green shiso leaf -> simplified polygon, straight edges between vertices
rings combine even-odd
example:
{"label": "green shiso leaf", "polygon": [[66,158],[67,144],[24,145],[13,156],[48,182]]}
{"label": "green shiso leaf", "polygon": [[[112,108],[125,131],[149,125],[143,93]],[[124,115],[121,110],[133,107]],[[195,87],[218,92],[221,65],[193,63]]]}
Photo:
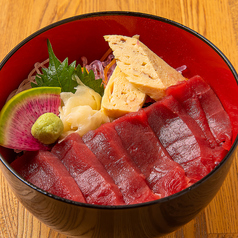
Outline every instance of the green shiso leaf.
{"label": "green shiso leaf", "polygon": [[50,42],[51,41],[47,40],[48,51],[49,55],[49,64],[48,68],[42,68],[42,74],[37,74],[36,77],[36,84],[32,83],[31,85],[33,88],[36,87],[42,87],[46,86],[51,87],[60,87],[62,92],[76,92],[75,87],[78,85],[76,81],[72,80],[72,76],[75,70],[76,62],[77,61],[75,61],[69,65],[68,64],[68,58],[67,58],[61,63],[54,53]]}
{"label": "green shiso leaf", "polygon": [[100,79],[95,80],[95,76],[92,70],[88,73],[84,67],[83,73],[80,65],[76,66],[76,60],[69,65],[68,64],[68,57],[61,63],[55,55],[53,51],[52,46],[49,40],[47,40],[48,51],[49,55],[49,64],[48,68],[42,68],[42,74],[37,74],[35,79],[37,83],[31,83],[32,88],[39,87],[60,87],[62,92],[70,92],[75,93],[76,89],[74,88],[77,87],[79,83],[76,81],[74,76],[77,75],[81,82],[87,86],[91,88],[97,92],[102,96],[104,91],[104,88],[102,84],[102,80]]}
{"label": "green shiso leaf", "polygon": [[93,71],[91,70],[90,69],[89,74],[84,66],[83,71],[82,68],[79,63],[75,70],[75,75],[80,79],[83,84],[91,88],[96,92],[103,96],[104,91],[104,87],[102,83],[102,79],[99,79],[95,80],[95,76]]}

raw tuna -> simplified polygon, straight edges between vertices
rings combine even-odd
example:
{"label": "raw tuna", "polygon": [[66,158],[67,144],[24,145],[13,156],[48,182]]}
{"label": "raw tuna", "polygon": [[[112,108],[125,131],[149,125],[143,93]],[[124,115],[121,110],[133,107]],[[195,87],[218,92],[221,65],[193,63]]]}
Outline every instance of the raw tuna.
{"label": "raw tuna", "polygon": [[199,76],[195,76],[188,80],[188,85],[194,92],[197,96],[205,113],[210,129],[218,144],[222,144],[223,147],[227,150],[229,150],[231,146],[232,133],[232,129],[230,119],[228,115],[224,109],[219,99],[209,85]]}
{"label": "raw tuna", "polygon": [[214,169],[215,166],[220,163],[226,153],[226,152],[223,147],[216,145],[218,146],[211,146],[211,145],[207,139],[206,136],[200,126],[197,125],[193,118],[188,115],[182,106],[173,96],[170,96],[161,102],[168,108],[175,113],[184,121],[195,137],[201,149],[203,155],[202,162],[206,167],[210,170]]}
{"label": "raw tuna", "polygon": [[65,167],[57,157],[50,152],[46,151],[40,151],[38,152],[27,152],[22,156],[17,159],[11,163],[12,168],[16,170],[20,175],[33,184],[38,187],[48,192],[64,198],[76,201],[85,203],[85,199],[81,192],[81,191],[74,180],[70,175]]}
{"label": "raw tuna", "polygon": [[169,96],[160,101],[153,104],[149,107],[145,109],[148,119],[149,124],[157,136],[164,147],[175,162],[179,163],[183,167],[185,171],[187,176],[191,179],[191,182],[195,182],[199,180],[204,177],[207,173],[211,171],[211,167],[214,163],[213,158],[203,156],[208,154],[204,150],[202,145],[198,143],[197,139],[186,123],[175,113],[168,108],[165,104],[173,97]]}
{"label": "raw tuna", "polygon": [[167,152],[163,147],[148,124],[147,119],[145,112],[142,110],[135,113],[131,113],[116,120],[112,123],[117,132],[121,139],[124,147],[131,156],[136,164],[140,169],[145,176],[151,188],[154,192],[159,194],[163,197],[171,195],[184,189],[188,186],[189,179],[185,176],[184,170],[178,163],[174,162]]}
{"label": "raw tuna", "polygon": [[95,156],[83,142],[81,138],[78,133],[73,133],[68,136],[64,141],[58,144],[53,147],[52,152],[56,154],[60,159],[76,182],[81,190],[85,198],[87,203],[93,204],[104,205],[120,205],[125,204],[121,193],[119,189],[99,161]]}
{"label": "raw tuna", "polygon": [[97,130],[88,132],[87,134],[83,136],[83,140],[90,149],[104,166],[109,174],[111,176],[122,193],[124,200],[127,204],[132,204],[150,201],[161,198],[159,195],[154,194],[147,184],[144,176],[135,164],[125,149],[124,149],[120,138],[117,134],[115,130],[110,123],[106,123],[98,128]]}
{"label": "raw tuna", "polygon": [[217,146],[217,142],[216,142],[214,137],[210,130],[210,128],[208,124],[206,116],[203,110],[200,102],[197,96],[187,82],[188,81],[184,81],[179,84],[174,86],[169,87],[166,91],[167,96],[168,95],[172,95],[183,107],[187,114],[193,118],[196,122],[203,132],[211,147],[213,147]]}
{"label": "raw tuna", "polygon": [[62,160],[70,149],[75,141],[80,143],[82,141],[80,137],[77,133],[70,133],[65,139],[59,143],[55,144],[56,145],[52,148],[51,152],[57,156],[60,160]]}

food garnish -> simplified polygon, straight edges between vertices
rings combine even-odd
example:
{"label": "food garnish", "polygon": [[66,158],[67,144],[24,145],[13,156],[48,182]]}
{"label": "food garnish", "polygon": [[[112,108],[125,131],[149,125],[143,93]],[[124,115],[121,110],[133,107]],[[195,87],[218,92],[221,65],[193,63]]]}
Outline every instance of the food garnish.
{"label": "food garnish", "polygon": [[60,95],[61,89],[58,87],[39,87],[26,90],[16,95],[9,100],[4,106],[1,111],[0,116],[0,145],[9,148],[20,150],[34,151],[35,150],[47,150],[50,148],[48,146],[42,143],[32,136],[31,131],[31,127],[39,117],[43,114],[47,112],[51,112],[57,115],[59,114],[59,107],[61,103]]}
{"label": "food garnish", "polygon": [[103,94],[104,87],[102,84],[102,79],[95,80],[95,77],[93,71],[91,71],[88,73],[86,69],[81,67],[79,63],[76,67],[76,60],[69,65],[68,64],[68,57],[62,62],[56,57],[53,51],[51,44],[49,40],[47,40],[48,51],[49,55],[49,64],[48,68],[42,68],[42,74],[37,74],[35,79],[37,83],[31,83],[31,87],[41,87],[45,86],[52,87],[60,87],[62,92],[70,92],[75,93],[76,89],[75,88],[80,83],[76,81],[75,76],[76,76],[86,85],[93,89],[101,95]]}
{"label": "food garnish", "polygon": [[61,111],[59,115],[64,125],[64,130],[60,138],[61,139],[65,138],[69,134],[76,132],[81,136],[82,136],[90,130],[93,130],[97,128],[102,124],[110,121],[108,116],[101,110],[101,95],[89,87],[81,83],[81,84],[76,87],[76,93],[66,92],[61,92],[61,98],[63,103],[59,110]]}
{"label": "food garnish", "polygon": [[102,79],[95,79],[95,75],[93,71],[91,69],[88,73],[85,67],[83,67],[83,71],[80,65],[78,65],[75,70],[75,74],[73,75],[73,79],[77,81],[78,85],[79,85],[82,83],[92,89],[96,92],[102,96],[104,92],[104,87],[102,83]]}
{"label": "food garnish", "polygon": [[62,120],[56,115],[53,113],[44,113],[39,117],[33,125],[31,129],[31,134],[32,134],[34,138],[38,139],[41,143],[46,144],[52,144],[57,141],[57,140],[63,131],[64,127]]}

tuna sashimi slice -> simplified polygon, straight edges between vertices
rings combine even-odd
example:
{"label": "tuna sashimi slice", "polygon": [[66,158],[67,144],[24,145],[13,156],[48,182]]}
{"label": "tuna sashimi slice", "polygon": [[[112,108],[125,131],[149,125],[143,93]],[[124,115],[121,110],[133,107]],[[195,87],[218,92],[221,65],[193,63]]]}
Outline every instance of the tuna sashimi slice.
{"label": "tuna sashimi slice", "polygon": [[154,192],[159,194],[163,197],[171,195],[184,189],[188,186],[189,179],[185,175],[184,169],[177,163],[173,161],[156,136],[148,124],[146,115],[144,111],[140,110],[139,112],[133,113],[128,114],[116,120],[112,123],[114,127],[121,139],[124,147],[145,176],[151,188]]}
{"label": "tuna sashimi slice", "polygon": [[[78,133],[73,133],[68,136],[64,141],[58,144],[53,147],[52,152],[56,154],[60,158],[62,162],[76,182],[81,190],[85,198],[87,203],[101,205],[120,205],[125,204],[121,193],[119,189],[114,182],[105,169],[96,157],[84,143]],[[62,152],[67,149],[66,153]]]}
{"label": "tuna sashimi slice", "polygon": [[51,152],[57,156],[60,160],[62,160],[70,149],[75,141],[80,143],[82,141],[81,138],[78,133],[71,133],[63,140],[59,143],[56,143],[52,149]]}
{"label": "tuna sashimi slice", "polygon": [[61,197],[79,202],[86,202],[78,186],[65,167],[59,159],[55,155],[48,151],[39,151],[37,152],[27,152],[22,156],[17,159],[11,163],[12,168],[16,170],[20,175],[33,184],[38,187],[48,192]]}
{"label": "tuna sashimi slice", "polygon": [[212,148],[213,146],[213,148],[218,145],[212,133],[208,124],[206,116],[199,100],[193,89],[191,88],[189,83],[186,81],[184,81],[180,83],[171,87],[167,88],[166,93],[168,95],[172,95],[183,107],[187,114],[193,118],[201,129],[209,143]]}
{"label": "tuna sashimi slice", "polygon": [[231,146],[232,132],[232,128],[229,116],[228,115],[224,109],[219,99],[215,93],[209,85],[199,76],[195,76],[190,79],[187,82],[190,88],[192,88],[196,94],[199,100],[204,111],[211,131],[217,142],[217,143],[222,144],[223,147],[227,150],[229,150]]}
{"label": "tuna sashimi slice", "polygon": [[161,196],[154,194],[147,184],[144,176],[139,169],[135,164],[125,149],[124,149],[120,138],[117,134],[115,130],[110,123],[106,123],[101,126],[97,129],[89,132],[82,138],[85,143],[96,156],[103,165],[109,174],[111,176],[122,193],[124,200],[127,204],[133,204],[145,202],[157,199]]}
{"label": "tuna sashimi slice", "polygon": [[[205,159],[209,161],[209,165],[213,165],[213,158],[204,158],[203,155],[203,149],[199,144],[194,134],[183,120],[175,113],[163,104],[164,101],[173,97],[169,96],[160,101],[157,102],[145,109],[148,119],[149,124],[162,144],[174,161],[180,164],[184,169],[189,179],[193,182],[197,181],[204,177],[207,173],[211,171],[210,166],[205,166],[202,161]],[[196,159],[197,165],[200,169],[200,173],[196,173],[196,169],[194,169],[194,162]],[[191,168],[188,166],[191,165]]]}
{"label": "tuna sashimi slice", "polygon": [[167,107],[174,113],[175,113],[184,121],[195,137],[201,149],[202,155],[202,163],[210,170],[214,169],[215,166],[221,162],[221,161],[224,157],[226,153],[226,152],[223,147],[216,145],[218,146],[211,146],[211,145],[207,139],[207,138],[200,126],[198,126],[193,118],[189,116],[184,108],[173,96],[168,96],[166,99],[161,102],[162,103]]}

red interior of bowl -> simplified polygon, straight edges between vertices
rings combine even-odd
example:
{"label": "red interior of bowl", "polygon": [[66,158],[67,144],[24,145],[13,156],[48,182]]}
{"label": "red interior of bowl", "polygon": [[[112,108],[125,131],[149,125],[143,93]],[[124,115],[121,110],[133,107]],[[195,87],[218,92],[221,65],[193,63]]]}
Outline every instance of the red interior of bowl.
{"label": "red interior of bowl", "polygon": [[[182,27],[165,20],[159,21],[158,18],[150,17],[152,18],[124,15],[99,15],[88,18],[84,18],[80,17],[64,21],[63,24],[56,24],[40,31],[23,42],[17,47],[6,57],[2,63],[0,73],[0,109],[4,104],[6,99],[10,92],[16,88],[24,78],[25,79],[34,66],[34,62],[41,62],[48,58],[47,43],[47,38],[51,42],[54,51],[57,57],[62,60],[68,57],[70,62],[77,60],[77,63],[81,63],[81,57],[86,56],[90,62],[96,59],[100,59],[108,48],[108,44],[104,41],[103,36],[107,34],[120,34],[130,36],[137,34],[140,35],[140,40],[173,67],[176,68],[183,65],[187,65],[187,69],[183,72],[184,76],[188,78],[197,74],[201,76],[208,82],[218,95],[224,107],[229,114],[233,125],[233,141],[235,140],[238,130],[238,99],[237,101],[238,90],[235,71],[231,71],[232,66],[222,57],[220,53],[208,44],[205,39],[200,38],[194,33],[192,33]],[[3,157],[10,152],[4,148],[0,148]]]}

